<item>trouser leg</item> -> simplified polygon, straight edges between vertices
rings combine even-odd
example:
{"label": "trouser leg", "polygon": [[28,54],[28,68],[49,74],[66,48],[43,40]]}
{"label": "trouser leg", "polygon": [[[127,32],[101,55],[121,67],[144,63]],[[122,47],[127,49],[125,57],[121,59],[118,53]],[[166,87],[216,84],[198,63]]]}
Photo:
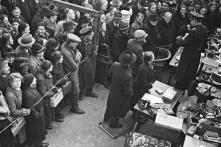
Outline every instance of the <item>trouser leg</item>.
{"label": "trouser leg", "polygon": [[52,119],[52,112],[50,106],[50,102],[46,101],[48,102],[45,102],[44,106],[45,114],[45,118],[46,128],[51,127]]}

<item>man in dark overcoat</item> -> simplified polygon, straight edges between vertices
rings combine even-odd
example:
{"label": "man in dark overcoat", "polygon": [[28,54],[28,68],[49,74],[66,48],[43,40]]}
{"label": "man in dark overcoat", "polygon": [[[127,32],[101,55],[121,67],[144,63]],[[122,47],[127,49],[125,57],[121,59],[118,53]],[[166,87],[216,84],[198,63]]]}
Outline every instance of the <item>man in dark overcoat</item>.
{"label": "man in dark overcoat", "polygon": [[191,29],[188,34],[187,33],[184,37],[178,36],[177,39],[177,44],[184,47],[175,77],[176,83],[175,87],[182,90],[187,89],[187,88],[192,80],[196,77],[197,71],[199,64],[201,55],[201,51],[203,51],[205,42],[208,35],[208,31],[205,26],[201,25],[201,20],[204,16],[195,12],[191,12],[191,22],[190,20]]}
{"label": "man in dark overcoat", "polygon": [[119,30],[119,26],[122,15],[121,12],[117,11],[115,13],[114,11],[114,16],[112,21],[108,24],[107,25],[106,35],[107,39],[107,44],[109,45],[110,49],[110,50],[112,61],[118,61],[119,55],[118,53],[120,52],[118,47],[119,45],[119,34],[120,36]]}
{"label": "man in dark overcoat", "polygon": [[108,98],[106,111],[104,116],[104,120],[105,122],[109,122],[109,126],[112,128],[119,128],[123,126],[120,124],[119,123],[119,119],[125,116],[129,109],[130,96],[131,97],[133,92],[132,87],[132,80],[133,82],[132,72],[130,68],[130,65],[136,61],[136,56],[133,52],[126,50],[121,54],[119,58],[119,62],[114,62],[111,67],[108,74],[107,79],[110,83],[110,90]]}

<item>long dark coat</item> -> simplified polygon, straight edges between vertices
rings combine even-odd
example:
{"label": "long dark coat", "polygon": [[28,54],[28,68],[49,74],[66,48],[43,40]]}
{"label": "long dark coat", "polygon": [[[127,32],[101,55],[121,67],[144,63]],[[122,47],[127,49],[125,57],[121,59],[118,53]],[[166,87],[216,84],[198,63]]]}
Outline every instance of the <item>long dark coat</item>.
{"label": "long dark coat", "polygon": [[23,92],[23,103],[25,108],[30,109],[31,109],[31,113],[30,114],[27,118],[27,136],[29,141],[32,142],[40,142],[45,139],[45,132],[46,134],[45,125],[45,116],[44,112],[43,101],[39,102],[33,109],[32,107],[35,103],[41,99],[41,95],[40,94],[37,90],[36,88],[31,88],[27,87],[29,88],[25,88]]}
{"label": "long dark coat", "polygon": [[107,38],[107,44],[109,45],[111,52],[112,60],[114,61],[118,61],[118,58],[120,54],[119,43],[120,43],[119,40],[120,35],[119,28],[120,27],[115,26],[112,20],[107,26],[106,36]]}
{"label": "long dark coat", "polygon": [[177,88],[182,89],[186,89],[192,80],[196,77],[197,71],[199,64],[200,60],[201,52],[204,48],[204,44],[206,40],[206,38],[208,34],[207,28],[201,25],[197,25],[190,31],[188,36],[182,41],[179,43],[177,43],[183,46],[184,46],[183,52],[181,56],[178,68],[175,76],[176,82],[178,82],[181,87],[177,87]]}
{"label": "long dark coat", "polygon": [[124,117],[128,111],[129,109],[129,102],[133,92],[132,87],[132,76],[130,67],[126,66],[122,66],[120,63],[116,62],[114,62],[111,67],[109,72],[107,78],[111,83],[110,90],[108,98],[106,111],[105,114],[104,119],[107,120],[113,117]]}
{"label": "long dark coat", "polygon": [[148,63],[148,65],[147,65],[143,63],[143,64],[140,65],[138,72],[133,84],[133,94],[130,101],[130,109],[133,109],[134,105],[140,100],[140,98],[152,88],[152,84],[155,80],[153,70]]}

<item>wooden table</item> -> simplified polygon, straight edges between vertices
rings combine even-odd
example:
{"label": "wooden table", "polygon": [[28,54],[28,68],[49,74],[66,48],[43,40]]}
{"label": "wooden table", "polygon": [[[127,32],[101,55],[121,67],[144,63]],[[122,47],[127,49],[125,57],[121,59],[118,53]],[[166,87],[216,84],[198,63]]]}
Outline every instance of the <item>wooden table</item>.
{"label": "wooden table", "polygon": [[217,147],[217,145],[205,142],[206,141],[202,141],[198,139],[191,137],[187,135],[186,135],[183,147]]}
{"label": "wooden table", "polygon": [[[172,88],[177,91],[177,93],[175,97],[169,104],[170,104],[173,109],[181,97],[183,93],[183,91],[176,89],[173,87],[163,83],[159,81],[155,81],[152,88],[149,90],[151,95],[153,95],[157,97],[162,98],[162,95],[164,94],[158,94],[155,90],[158,88],[160,88],[163,92],[167,90],[168,88]],[[149,114],[147,110],[140,110],[139,106],[138,105],[137,103],[134,108],[139,111],[144,113],[148,115]],[[144,99],[144,97],[141,98]],[[167,103],[166,101],[165,103]]]}

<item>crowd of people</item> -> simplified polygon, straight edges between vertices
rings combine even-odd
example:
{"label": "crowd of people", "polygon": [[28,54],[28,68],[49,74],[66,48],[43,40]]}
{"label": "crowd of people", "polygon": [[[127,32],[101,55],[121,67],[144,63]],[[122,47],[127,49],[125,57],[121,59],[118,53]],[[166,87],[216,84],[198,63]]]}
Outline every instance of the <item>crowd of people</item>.
{"label": "crowd of people", "polygon": [[[14,1],[6,0],[0,2],[0,40],[1,44],[0,55],[0,89],[1,93],[0,104],[0,131],[9,125],[13,117],[17,117],[24,116],[27,120],[27,142],[29,147],[41,147],[50,145],[44,141],[48,129],[52,129],[52,120],[63,122],[65,116],[60,112],[67,103],[63,101],[67,98],[72,106],[70,112],[80,114],[86,113],[78,106],[78,100],[82,100],[86,96],[95,98],[99,95],[92,90],[95,82],[95,74],[97,54],[103,50],[107,50],[107,55],[113,63],[107,73],[106,80],[106,86],[109,86],[110,92],[108,98],[106,111],[104,117],[104,121],[108,121],[111,128],[120,128],[119,118],[124,117],[129,110],[133,110],[134,105],[138,102],[139,98],[151,88],[154,81],[153,63],[155,56],[155,48],[161,46],[168,46],[172,56],[176,51],[179,46],[184,46],[183,56],[179,65],[176,77],[176,87],[185,90],[195,75],[199,62],[200,53],[204,51],[206,44],[205,42],[208,35],[214,33],[216,29],[221,27],[221,1],[217,0],[107,0],[65,0],[67,1],[90,9],[94,9],[102,12],[99,30],[99,48],[93,46],[95,28],[93,16],[88,13],[83,13],[73,9],[56,6],[52,3],[43,2],[40,0],[18,0]],[[56,94],[59,88],[71,81],[71,90],[53,111],[51,108],[50,103],[50,98]],[[12,147],[16,146],[16,140],[11,131],[11,126],[9,128],[0,133],[0,142],[3,147]],[[55,112],[55,118],[52,116],[54,110]]]}

